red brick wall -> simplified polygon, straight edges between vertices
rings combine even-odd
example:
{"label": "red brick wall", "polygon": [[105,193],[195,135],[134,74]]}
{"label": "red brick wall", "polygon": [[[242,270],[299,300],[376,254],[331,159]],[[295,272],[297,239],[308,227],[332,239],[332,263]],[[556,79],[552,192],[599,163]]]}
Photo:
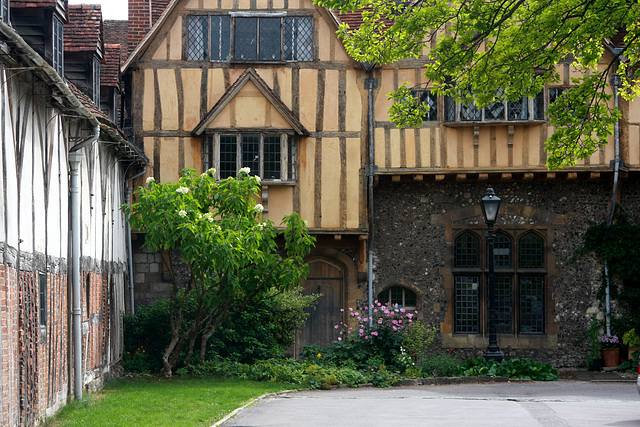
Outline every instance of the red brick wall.
{"label": "red brick wall", "polygon": [[19,425],[19,395],[18,338],[18,296],[17,273],[16,269],[0,264],[0,425],[7,426]]}

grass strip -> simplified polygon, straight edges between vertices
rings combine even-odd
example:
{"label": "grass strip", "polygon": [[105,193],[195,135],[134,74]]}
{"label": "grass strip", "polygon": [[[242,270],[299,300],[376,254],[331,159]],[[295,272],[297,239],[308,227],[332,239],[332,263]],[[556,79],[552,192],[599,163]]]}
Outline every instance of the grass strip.
{"label": "grass strip", "polygon": [[173,378],[169,379],[151,378],[122,379],[109,382],[102,391],[87,396],[81,401],[74,401],[62,409],[56,416],[44,424],[49,427],[83,426],[81,427],[104,426],[210,426],[247,402],[266,393],[276,392],[293,388],[285,384],[231,379],[225,380],[209,378],[189,379]]}

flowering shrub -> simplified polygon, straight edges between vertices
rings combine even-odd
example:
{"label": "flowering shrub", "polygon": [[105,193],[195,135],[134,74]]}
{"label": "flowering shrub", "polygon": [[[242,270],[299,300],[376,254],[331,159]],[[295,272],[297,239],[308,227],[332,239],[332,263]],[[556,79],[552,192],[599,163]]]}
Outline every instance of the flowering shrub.
{"label": "flowering shrub", "polygon": [[608,349],[618,348],[619,344],[619,340],[617,336],[615,335],[601,335],[598,339],[599,342],[601,346],[601,348]]}
{"label": "flowering shrub", "polygon": [[362,312],[352,308],[347,311],[350,319],[355,320],[356,328],[349,327],[349,322],[342,322],[334,327],[339,330],[338,340],[333,348],[333,355],[337,362],[342,363],[352,361],[357,367],[372,370],[377,369],[371,363],[377,361],[378,368],[383,365],[403,370],[407,367],[400,347],[405,337],[404,333],[406,329],[412,322],[417,313],[408,311],[396,305],[384,305],[376,300],[371,306],[372,316],[368,317],[368,307]]}

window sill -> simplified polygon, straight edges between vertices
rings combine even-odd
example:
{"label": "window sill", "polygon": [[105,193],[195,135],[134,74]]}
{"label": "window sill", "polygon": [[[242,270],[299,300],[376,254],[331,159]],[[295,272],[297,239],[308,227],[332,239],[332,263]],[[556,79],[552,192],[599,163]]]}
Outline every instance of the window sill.
{"label": "window sill", "polygon": [[[557,335],[553,334],[523,334],[519,335],[505,334],[498,334],[498,339],[500,347],[517,349],[530,348],[557,348]],[[487,348],[489,339],[487,335],[484,337],[478,334],[460,334],[446,333],[442,335],[442,343],[444,347],[459,348]]]}
{"label": "window sill", "polygon": [[547,123],[545,120],[493,120],[489,121],[485,120],[483,121],[443,121],[444,125],[448,127],[458,127],[481,126],[506,126],[510,125],[527,126],[535,126]]}
{"label": "window sill", "polygon": [[292,186],[296,185],[296,181],[294,180],[270,180],[264,179],[260,182],[262,186]]}

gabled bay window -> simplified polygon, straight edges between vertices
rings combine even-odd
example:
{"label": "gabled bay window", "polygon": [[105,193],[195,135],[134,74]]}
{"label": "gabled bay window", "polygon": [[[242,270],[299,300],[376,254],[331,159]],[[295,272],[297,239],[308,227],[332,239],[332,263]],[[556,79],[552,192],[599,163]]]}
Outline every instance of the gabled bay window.
{"label": "gabled bay window", "polygon": [[[547,274],[545,264],[545,242],[543,237],[535,231],[517,230],[512,232],[501,231],[495,232],[494,248],[495,288],[497,319],[497,332],[503,334],[545,334],[545,284]],[[454,241],[453,267],[454,285],[454,333],[483,334],[487,332],[488,314],[488,268],[486,252],[487,248],[486,241],[473,231],[467,230],[458,234]]]}
{"label": "gabled bay window", "polygon": [[185,56],[187,60],[232,61],[264,61],[273,62],[296,61],[311,61],[313,57],[313,17],[289,17],[281,13],[258,15],[254,13],[240,12],[233,12],[228,15],[191,15],[186,17],[186,49]]}
{"label": "gabled bay window", "polygon": [[265,180],[291,181],[295,180],[295,151],[294,136],[284,133],[250,132],[222,132],[207,135],[204,148],[204,170],[214,167],[217,171],[217,179],[223,179],[235,176],[240,168],[249,167],[252,175],[258,176]]}

